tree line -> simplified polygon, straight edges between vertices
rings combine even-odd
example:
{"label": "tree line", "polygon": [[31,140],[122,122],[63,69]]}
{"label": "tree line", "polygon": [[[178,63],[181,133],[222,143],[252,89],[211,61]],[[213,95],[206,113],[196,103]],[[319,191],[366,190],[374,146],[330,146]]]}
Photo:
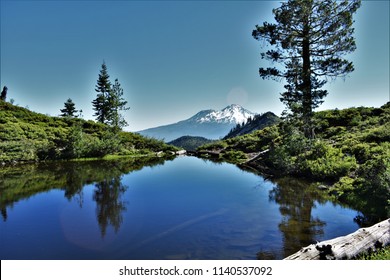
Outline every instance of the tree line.
{"label": "tree line", "polygon": [[[98,122],[106,124],[115,129],[119,130],[128,125],[121,112],[131,109],[126,107],[127,103],[123,96],[123,90],[118,79],[115,79],[114,84],[111,83],[106,64],[103,61],[95,89],[97,93],[96,98],[92,101],[93,109],[95,112],[94,116]],[[77,112],[79,112],[79,118],[82,114],[82,110],[77,110],[74,103],[70,97],[64,104],[64,108],[60,110],[62,117],[76,117]]]}

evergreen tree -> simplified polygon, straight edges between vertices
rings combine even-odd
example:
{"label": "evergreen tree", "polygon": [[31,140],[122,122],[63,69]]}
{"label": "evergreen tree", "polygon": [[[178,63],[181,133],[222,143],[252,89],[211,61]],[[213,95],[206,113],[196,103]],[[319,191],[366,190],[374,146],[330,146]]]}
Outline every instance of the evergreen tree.
{"label": "evergreen tree", "polygon": [[71,98],[67,98],[69,99],[64,103],[64,109],[62,109],[60,110],[62,114],[59,116],[66,117],[75,117],[75,113],[79,112],[77,111],[75,107],[75,103],[73,102]]}
{"label": "evergreen tree", "polygon": [[103,123],[107,123],[108,116],[109,114],[110,108],[108,105],[108,101],[111,90],[111,84],[109,80],[109,76],[108,74],[107,67],[104,61],[103,62],[102,67],[99,74],[95,91],[98,93],[96,99],[92,100],[93,108],[95,111],[96,120],[99,122]]}
{"label": "evergreen tree", "polygon": [[108,97],[108,107],[110,108],[108,116],[107,115],[108,124],[117,129],[120,129],[128,125],[128,124],[120,112],[121,111],[127,110],[131,109],[127,107],[126,108],[127,102],[123,97],[123,90],[117,78],[115,81],[114,85],[113,85]]}
{"label": "evergreen tree", "polygon": [[111,126],[117,130],[122,128],[128,125],[120,111],[128,110],[129,108],[126,107],[127,101],[124,100],[123,95],[123,90],[118,80],[119,79],[115,79],[115,83],[113,86],[110,82],[106,64],[103,62],[97,82],[96,86],[95,91],[98,92],[96,99],[92,101],[95,112],[96,119],[100,122],[107,124]]}
{"label": "evergreen tree", "polygon": [[5,86],[4,86],[0,96],[0,100],[6,101],[7,92],[8,88]]}
{"label": "evergreen tree", "polygon": [[354,70],[353,64],[342,57],[354,51],[356,46],[353,36],[354,29],[352,27],[353,22],[352,16],[362,4],[360,0],[343,1],[329,0],[290,0],[282,3],[280,7],[272,10],[277,24],[264,22],[262,26],[256,25],[256,29],[251,34],[257,40],[264,40],[270,44],[271,48],[261,54],[261,58],[282,64],[285,69],[279,69],[275,67],[259,68],[260,77],[264,79],[270,78],[278,81],[285,79],[287,83],[284,87],[286,91],[281,94],[281,100],[294,115],[303,119],[305,135],[309,137],[313,137],[312,125],[311,121],[313,109],[317,107],[323,102],[323,98],[327,95],[327,91],[319,89],[324,86],[329,78],[344,77]]}

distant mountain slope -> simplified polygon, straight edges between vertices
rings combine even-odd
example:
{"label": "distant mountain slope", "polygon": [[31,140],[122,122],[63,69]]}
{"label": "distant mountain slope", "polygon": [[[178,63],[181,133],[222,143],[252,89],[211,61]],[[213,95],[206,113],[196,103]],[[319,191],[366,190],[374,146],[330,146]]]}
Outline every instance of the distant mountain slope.
{"label": "distant mountain slope", "polygon": [[176,123],[143,130],[138,132],[142,135],[159,139],[163,139],[164,141],[168,142],[183,136],[199,136],[211,139],[218,139],[224,136],[234,127],[239,123],[245,122],[248,118],[256,116],[255,114],[238,105],[233,104],[219,111],[217,110],[204,110],[199,112],[190,118]]}
{"label": "distant mountain slope", "polygon": [[242,123],[237,124],[236,127],[232,128],[230,132],[223,138],[225,139],[232,138],[238,136],[247,134],[252,132],[256,130],[260,130],[268,126],[269,126],[273,125],[281,121],[280,118],[273,113],[271,112],[267,112],[265,113],[260,115],[256,115],[252,118],[249,118],[243,126]]}
{"label": "distant mountain slope", "polygon": [[214,140],[207,139],[203,137],[193,136],[183,136],[170,142],[168,144],[184,149],[188,151],[194,151],[199,147],[206,144],[214,142]]}

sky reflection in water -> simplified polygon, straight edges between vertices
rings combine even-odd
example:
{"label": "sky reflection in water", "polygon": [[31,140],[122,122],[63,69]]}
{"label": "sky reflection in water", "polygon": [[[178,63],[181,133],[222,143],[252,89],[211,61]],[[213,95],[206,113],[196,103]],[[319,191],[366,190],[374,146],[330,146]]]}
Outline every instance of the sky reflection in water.
{"label": "sky reflection in water", "polygon": [[314,241],[327,239],[350,233],[358,228],[353,219],[358,213],[353,210],[331,203],[322,197],[322,192],[302,181],[289,178],[281,179],[274,183],[264,180],[261,176],[241,170],[235,166],[226,163],[218,164],[190,157],[179,157],[172,161],[154,159],[151,163],[141,159],[132,160],[66,163],[55,163],[48,165],[34,165],[0,171],[1,208],[2,218],[0,225],[0,259],[257,259],[282,259]]}

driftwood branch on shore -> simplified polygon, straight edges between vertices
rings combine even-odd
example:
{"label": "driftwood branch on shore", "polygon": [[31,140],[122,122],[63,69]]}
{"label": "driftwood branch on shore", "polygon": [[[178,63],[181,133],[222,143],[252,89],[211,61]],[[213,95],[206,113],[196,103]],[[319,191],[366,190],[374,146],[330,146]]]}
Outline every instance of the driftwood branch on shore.
{"label": "driftwood branch on shore", "polygon": [[298,260],[343,259],[352,259],[361,254],[376,250],[386,246],[390,245],[390,219],[386,220],[367,228],[362,228],[351,234],[344,236],[310,245],[301,249],[302,250],[284,259],[287,260]]}
{"label": "driftwood branch on shore", "polygon": [[246,164],[256,160],[263,156],[265,154],[269,152],[269,149],[266,149],[266,150],[259,152],[251,154],[248,160],[247,160],[242,164]]}

